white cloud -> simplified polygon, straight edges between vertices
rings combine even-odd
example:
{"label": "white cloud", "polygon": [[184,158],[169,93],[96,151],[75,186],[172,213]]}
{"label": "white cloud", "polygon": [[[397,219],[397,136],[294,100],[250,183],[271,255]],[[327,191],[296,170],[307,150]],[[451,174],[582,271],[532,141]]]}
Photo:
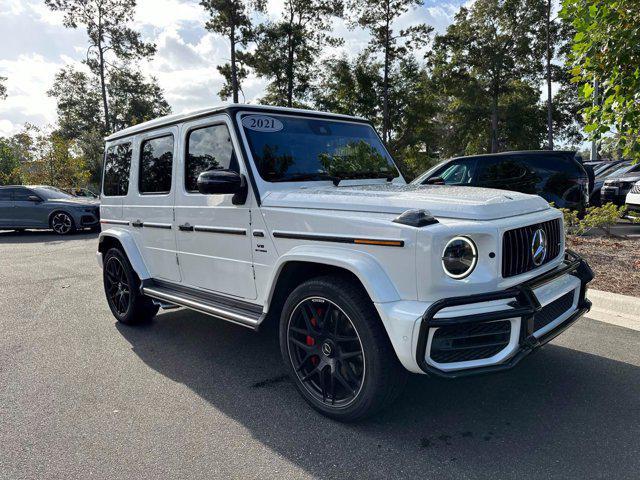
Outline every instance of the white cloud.
{"label": "white cloud", "polygon": [[[8,98],[0,103],[0,136],[16,133],[26,121],[40,125],[56,122],[55,101],[45,93],[51,88],[56,72],[66,64],[79,65],[86,51],[86,35],[83,29],[69,30],[62,25],[62,13],[50,11],[41,0],[0,0],[0,32],[10,32],[11,39],[0,38],[0,75],[8,77]],[[197,0],[138,0],[134,26],[141,31],[147,40],[155,42],[158,49],[154,59],[141,65],[143,72],[156,77],[174,111],[181,112],[219,103],[218,92],[222,86],[223,80],[216,67],[228,60],[228,45],[225,39],[204,29],[207,13]],[[462,0],[452,0],[454,3],[427,0],[427,5],[407,13],[396,22],[396,29],[420,22],[426,22],[440,32],[451,22]],[[349,29],[345,20],[335,20],[332,34],[345,38],[344,46],[339,49],[327,49],[322,56],[344,53],[353,57],[369,43],[369,33],[362,28]],[[252,75],[243,84],[246,100],[251,102],[262,96],[266,82]],[[279,18],[284,8],[284,0],[268,0],[265,15],[259,15],[261,20]]]}

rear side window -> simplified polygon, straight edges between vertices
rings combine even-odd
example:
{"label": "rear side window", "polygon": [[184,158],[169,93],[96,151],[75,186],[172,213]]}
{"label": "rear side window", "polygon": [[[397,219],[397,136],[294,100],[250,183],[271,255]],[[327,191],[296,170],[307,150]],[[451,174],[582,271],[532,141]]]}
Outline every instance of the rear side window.
{"label": "rear side window", "polygon": [[496,182],[505,182],[521,180],[527,175],[533,172],[527,163],[513,159],[497,159],[486,162],[481,162],[481,167],[478,178],[478,182],[482,185],[489,184]]}
{"label": "rear side window", "polygon": [[173,152],[173,135],[169,135],[143,141],[141,147],[139,178],[139,192],[147,194],[158,194],[169,193],[171,189]]}
{"label": "rear side window", "polygon": [[185,167],[185,189],[190,192],[195,192],[198,190],[197,185],[197,179],[200,174],[205,171],[217,169],[228,169],[239,172],[238,163],[234,153],[230,135],[226,125],[220,124],[196,129],[189,132],[187,140],[187,147]]}
{"label": "rear side window", "polygon": [[103,194],[106,196],[124,196],[128,194],[129,177],[132,154],[132,144],[129,142],[112,146],[107,149],[105,157],[105,161],[103,187]]}

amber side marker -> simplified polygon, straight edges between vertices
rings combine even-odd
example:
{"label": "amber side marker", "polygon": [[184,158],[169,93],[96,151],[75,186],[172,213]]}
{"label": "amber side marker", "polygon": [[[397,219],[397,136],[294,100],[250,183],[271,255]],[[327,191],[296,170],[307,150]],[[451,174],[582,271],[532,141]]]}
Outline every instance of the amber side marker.
{"label": "amber side marker", "polygon": [[385,246],[404,247],[404,241],[384,240],[360,239],[354,239],[354,244],[376,245]]}

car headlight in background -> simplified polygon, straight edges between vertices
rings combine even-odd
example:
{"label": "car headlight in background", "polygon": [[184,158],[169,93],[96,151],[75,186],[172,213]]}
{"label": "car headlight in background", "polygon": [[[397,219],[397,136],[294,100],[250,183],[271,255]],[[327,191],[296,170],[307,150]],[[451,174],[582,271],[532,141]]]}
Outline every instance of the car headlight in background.
{"label": "car headlight in background", "polygon": [[470,238],[459,236],[450,240],[447,244],[442,255],[442,265],[445,272],[449,277],[456,279],[462,279],[470,275],[476,266],[478,257],[477,248],[475,244]]}

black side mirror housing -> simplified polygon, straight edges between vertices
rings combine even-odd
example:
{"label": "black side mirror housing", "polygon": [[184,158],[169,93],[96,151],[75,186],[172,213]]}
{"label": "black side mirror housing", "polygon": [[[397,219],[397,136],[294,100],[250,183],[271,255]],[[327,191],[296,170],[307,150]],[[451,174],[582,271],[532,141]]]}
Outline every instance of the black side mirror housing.
{"label": "black side mirror housing", "polygon": [[30,195],[27,197],[29,201],[31,201],[35,203],[39,203],[43,200],[41,198],[35,195]]}
{"label": "black side mirror housing", "polygon": [[428,179],[424,182],[424,184],[429,185],[445,185],[445,182],[443,178],[438,176],[434,177],[432,177]]}
{"label": "black side mirror housing", "polygon": [[202,172],[198,177],[197,184],[199,193],[209,195],[232,194],[234,195],[232,202],[236,205],[245,203],[248,191],[248,187],[246,179],[243,175],[235,171],[226,169],[216,169]]}

